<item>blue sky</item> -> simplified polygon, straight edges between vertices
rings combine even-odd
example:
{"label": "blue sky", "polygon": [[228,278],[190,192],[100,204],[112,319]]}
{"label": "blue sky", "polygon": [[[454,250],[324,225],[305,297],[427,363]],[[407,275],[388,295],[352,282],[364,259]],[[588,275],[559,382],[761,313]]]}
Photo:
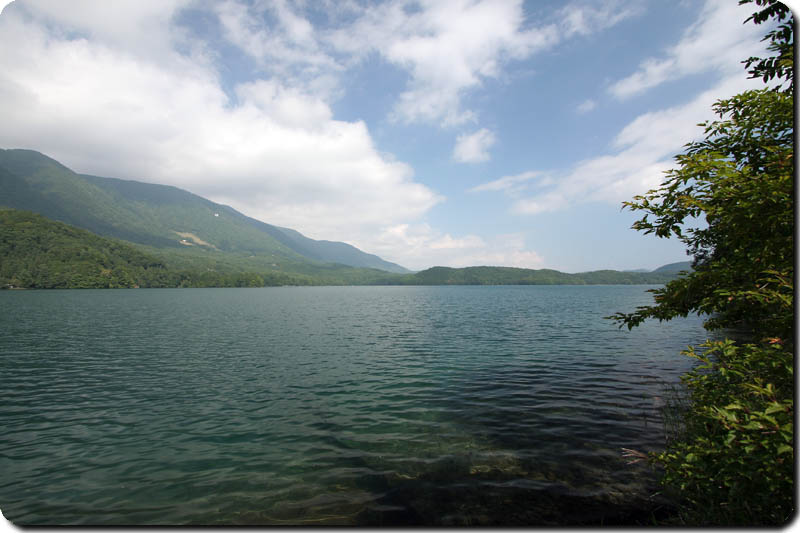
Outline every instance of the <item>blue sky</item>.
{"label": "blue sky", "polygon": [[503,265],[568,271],[650,268],[687,259],[680,243],[637,234],[629,228],[637,215],[620,209],[622,202],[657,186],[684,144],[702,133],[696,124],[711,117],[711,103],[760,84],[747,78],[740,60],[765,53],[760,39],[768,29],[741,22],[755,9],[732,0],[604,0],[546,1],[460,0],[361,2],[351,1],[117,0],[113,2],[20,0],[7,5],[0,16],[0,148],[35,148],[78,172],[175,185],[270,223],[296,229],[313,238],[344,241],[415,270],[434,266]]}

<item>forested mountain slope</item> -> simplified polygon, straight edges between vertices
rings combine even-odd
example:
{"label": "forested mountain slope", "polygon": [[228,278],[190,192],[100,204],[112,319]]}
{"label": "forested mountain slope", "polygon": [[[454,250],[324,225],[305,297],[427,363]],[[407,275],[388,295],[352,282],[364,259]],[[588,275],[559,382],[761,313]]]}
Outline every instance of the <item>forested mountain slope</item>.
{"label": "forested mountain slope", "polygon": [[0,208],[0,288],[114,288],[146,285],[145,278],[154,279],[166,270],[164,265],[156,258],[143,253],[132,246],[119,241],[100,237],[90,232],[63,223],[52,221],[32,212]]}
{"label": "forested mountain slope", "polygon": [[0,208],[0,288],[111,288],[134,287],[252,287],[279,285],[450,285],[657,284],[674,279],[675,272],[622,272],[609,270],[572,274],[546,269],[537,270],[489,266],[460,268],[435,267],[413,274],[397,274],[374,269],[349,267],[331,263],[320,265],[297,263],[294,272],[279,271],[259,257],[248,258],[215,250],[190,252],[182,255],[166,255],[167,259],[142,251],[150,248],[106,237],[56,221],[28,211]]}
{"label": "forested mountain slope", "polygon": [[228,206],[221,205],[176,187],[78,174],[51,158],[31,150],[0,150],[0,205],[37,212],[47,217],[89,230],[95,233],[157,248],[176,249],[191,247],[270,258],[279,270],[293,271],[298,263],[336,263],[357,267],[375,268],[392,272],[409,272],[403,268],[345,243],[310,239],[293,230],[271,225],[248,217]]}

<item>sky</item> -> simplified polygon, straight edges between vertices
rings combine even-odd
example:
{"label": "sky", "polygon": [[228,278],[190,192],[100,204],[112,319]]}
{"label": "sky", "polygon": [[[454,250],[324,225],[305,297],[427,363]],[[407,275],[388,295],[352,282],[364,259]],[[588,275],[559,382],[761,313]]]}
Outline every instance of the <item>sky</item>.
{"label": "sky", "polygon": [[712,118],[712,102],[761,85],[747,76],[741,61],[764,52],[765,25],[742,24],[756,7],[731,0],[389,0],[381,3],[346,0],[69,0],[17,0],[4,6],[0,21],[0,147],[39,150],[77,172],[177,186],[268,223],[295,229],[312,238],[343,241],[416,271],[433,266],[494,265],[579,272],[601,269],[651,269],[688,258],[681,242],[638,234],[629,227],[641,215],[622,209],[622,202],[658,186],[686,143],[703,135],[698,123]]}

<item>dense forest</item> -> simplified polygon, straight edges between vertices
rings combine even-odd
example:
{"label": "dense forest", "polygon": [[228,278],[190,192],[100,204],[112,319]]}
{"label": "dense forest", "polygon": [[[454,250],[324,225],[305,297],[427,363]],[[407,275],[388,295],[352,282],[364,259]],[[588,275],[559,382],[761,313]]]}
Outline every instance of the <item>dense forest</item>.
{"label": "dense forest", "polygon": [[0,288],[154,288],[177,287],[255,287],[289,285],[444,285],[661,284],[676,278],[676,270],[649,273],[606,270],[576,274],[569,274],[547,269],[536,270],[505,267],[477,267],[457,268],[435,267],[413,274],[396,274],[376,269],[351,267],[337,264],[315,265],[296,264],[294,273],[271,269],[262,262],[247,261],[236,254],[199,250],[179,254],[105,237],[26,211],[2,208],[0,215]]}
{"label": "dense forest", "polygon": [[0,288],[125,288],[148,287],[234,287],[295,284],[309,284],[310,280],[281,273],[264,273],[197,271],[169,269],[160,259],[142,252],[129,243],[98,236],[90,232],[25,211],[2,209],[0,213]]}
{"label": "dense forest", "polygon": [[99,237],[87,231],[49,220],[33,213],[14,210],[1,210],[0,216],[0,286],[7,288],[100,288],[133,287],[164,272],[164,265],[155,258],[149,256],[124,243]]}

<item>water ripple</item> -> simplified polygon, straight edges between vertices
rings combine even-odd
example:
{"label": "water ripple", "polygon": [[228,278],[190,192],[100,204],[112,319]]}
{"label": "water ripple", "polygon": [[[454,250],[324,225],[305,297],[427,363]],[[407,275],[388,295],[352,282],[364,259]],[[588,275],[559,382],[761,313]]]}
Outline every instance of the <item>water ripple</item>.
{"label": "water ripple", "polygon": [[659,408],[664,391],[691,363],[676,354],[687,344],[697,344],[705,338],[697,318],[621,331],[601,317],[648,303],[643,287],[334,287],[221,290],[56,291],[0,292],[0,305],[14,311],[0,315],[0,360],[4,397],[0,412],[0,508],[16,524],[116,524],[539,525],[594,522],[641,501],[653,480],[643,468],[623,464],[618,448],[655,449],[663,442]]}

